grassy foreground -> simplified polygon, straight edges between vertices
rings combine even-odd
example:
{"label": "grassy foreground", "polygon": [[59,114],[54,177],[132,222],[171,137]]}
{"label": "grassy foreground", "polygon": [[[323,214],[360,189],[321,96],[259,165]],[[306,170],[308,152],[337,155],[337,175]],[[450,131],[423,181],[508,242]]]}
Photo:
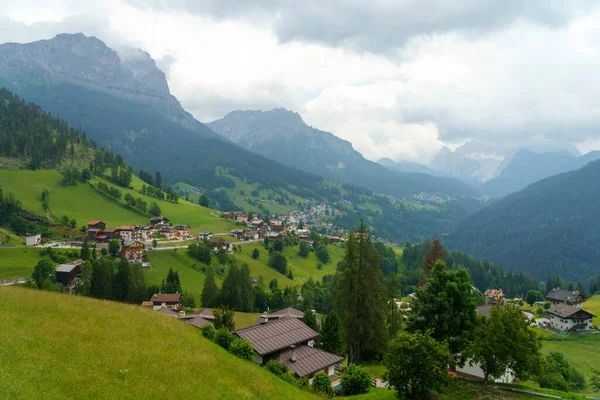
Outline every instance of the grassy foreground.
{"label": "grassy foreground", "polygon": [[182,399],[195,398],[218,399],[300,399],[313,398],[309,393],[303,392],[250,362],[240,360],[202,337],[198,330],[171,318],[139,307],[74,296],[10,287],[0,287],[0,341],[1,377],[0,398],[55,399],[151,399]]}

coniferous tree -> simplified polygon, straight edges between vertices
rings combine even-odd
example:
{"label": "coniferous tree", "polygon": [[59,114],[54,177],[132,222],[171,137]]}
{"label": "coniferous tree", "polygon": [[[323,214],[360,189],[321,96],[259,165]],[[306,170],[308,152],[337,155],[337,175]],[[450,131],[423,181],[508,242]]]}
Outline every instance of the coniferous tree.
{"label": "coniferous tree", "polygon": [[86,236],[85,235],[84,240],[81,249],[80,254],[80,258],[84,261],[89,260],[90,258],[90,253],[88,237]]}
{"label": "coniferous tree", "polygon": [[311,309],[306,309],[304,313],[303,320],[305,324],[314,330],[318,330],[318,329],[315,312],[314,314]]}
{"label": "coniferous tree", "polygon": [[96,262],[96,264],[93,269],[90,291],[92,297],[103,299],[113,299],[114,266],[112,260],[105,257]]}
{"label": "coniferous tree", "polygon": [[445,261],[444,247],[443,246],[440,239],[436,236],[434,236],[429,249],[426,255],[423,266],[423,270],[426,277],[427,278],[431,277],[431,272],[433,267],[437,260]]}
{"label": "coniferous tree", "polygon": [[334,309],[328,315],[323,323],[322,336],[323,350],[333,354],[344,356],[346,351],[345,337],[341,321]]}
{"label": "coniferous tree", "polygon": [[336,299],[336,309],[340,312],[340,316],[347,334],[346,338],[348,357],[349,362],[359,364],[367,354],[382,354],[387,344],[387,337],[385,303],[385,291],[381,281],[382,274],[379,268],[379,258],[364,224],[361,220],[360,229],[356,232],[351,231],[346,246],[345,255],[340,268]]}
{"label": "coniferous tree", "polygon": [[249,266],[245,263],[243,263],[239,271],[238,283],[239,287],[240,299],[239,310],[243,312],[250,312],[254,311],[254,290],[252,284],[252,280],[250,274],[250,270]]}
{"label": "coniferous tree", "polygon": [[128,302],[135,289],[135,280],[132,268],[130,263],[126,260],[120,260],[118,267],[117,273],[115,278],[114,289],[114,293],[116,301],[124,302]]}
{"label": "coniferous tree", "polygon": [[217,305],[219,294],[219,290],[216,284],[215,279],[215,275],[213,269],[209,268],[207,273],[202,292],[201,297],[201,303],[202,307],[213,308]]}

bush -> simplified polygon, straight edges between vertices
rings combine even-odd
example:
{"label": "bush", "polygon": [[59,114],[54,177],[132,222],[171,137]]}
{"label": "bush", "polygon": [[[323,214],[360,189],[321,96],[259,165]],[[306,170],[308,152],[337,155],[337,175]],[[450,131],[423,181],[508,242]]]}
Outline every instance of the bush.
{"label": "bush", "polygon": [[299,246],[298,254],[302,257],[304,258],[308,257],[310,250],[310,248],[308,244],[304,241],[300,241]]}
{"label": "bush", "polygon": [[215,335],[215,330],[213,326],[211,325],[205,325],[202,329],[202,335],[206,338],[210,340],[213,340]]}
{"label": "bush", "polygon": [[241,339],[236,339],[229,345],[229,352],[233,354],[239,358],[249,361],[253,361],[254,351],[252,345],[248,341]]}
{"label": "bush", "polygon": [[331,385],[329,377],[322,372],[318,372],[313,379],[313,383],[312,387],[313,391],[322,395],[329,397],[333,397],[335,393]]}
{"label": "bush", "polygon": [[536,380],[542,388],[546,388],[564,391],[580,390],[584,388],[586,384],[584,375],[574,369],[564,357],[562,353],[556,352],[552,352],[543,358],[540,368],[539,374],[536,378]]}
{"label": "bush", "polygon": [[260,254],[259,250],[260,249],[257,248],[253,249],[252,256],[253,259],[258,259]]}
{"label": "bush", "polygon": [[294,383],[294,378],[292,373],[286,365],[273,360],[270,360],[266,363],[265,368],[285,381],[290,383]]}
{"label": "bush", "polygon": [[536,311],[536,314],[541,315],[545,314],[544,313],[544,309],[542,307],[538,307]]}
{"label": "bush", "polygon": [[357,395],[366,393],[370,390],[372,383],[372,378],[368,371],[362,367],[354,364],[350,364],[346,372],[342,375],[341,380],[344,395]]}
{"label": "bush", "polygon": [[287,262],[286,258],[281,252],[275,251],[271,254],[269,261],[268,262],[268,266],[275,269],[280,272],[280,273],[285,275],[288,271]]}
{"label": "bush", "polygon": [[234,338],[232,333],[227,329],[228,328],[222,327],[215,332],[213,340],[216,343],[223,348],[227,350],[229,349],[231,343],[233,342]]}

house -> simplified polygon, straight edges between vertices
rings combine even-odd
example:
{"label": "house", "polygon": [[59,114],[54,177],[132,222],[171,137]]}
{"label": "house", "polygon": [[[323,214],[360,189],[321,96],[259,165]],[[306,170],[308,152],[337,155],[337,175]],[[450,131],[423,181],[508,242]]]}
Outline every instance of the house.
{"label": "house", "polygon": [[307,241],[309,239],[310,235],[310,231],[306,229],[300,229],[302,230],[297,230],[296,233],[298,239],[301,240]]}
{"label": "house", "polygon": [[344,241],[343,237],[341,237],[330,235],[331,236],[327,236],[331,244],[335,244],[340,243]]}
{"label": "house", "polygon": [[193,314],[193,318],[186,322],[191,325],[201,329],[207,325],[213,325],[215,317],[213,311],[208,309],[205,309],[199,313]]}
{"label": "house", "polygon": [[234,219],[235,215],[233,212],[224,212],[221,214],[221,218],[229,219],[230,220]]}
{"label": "house", "polygon": [[266,234],[266,238],[267,236],[271,242],[273,242],[279,239],[283,239],[284,238],[284,234],[281,232],[268,232],[270,233]]}
{"label": "house", "polygon": [[239,223],[244,223],[244,224],[248,222],[248,217],[242,214],[238,214],[236,220]]}
{"label": "house", "polygon": [[40,244],[41,242],[41,234],[37,234],[33,235],[28,234],[26,237],[26,246],[36,246]]}
{"label": "house", "polygon": [[233,249],[231,244],[227,241],[220,237],[210,237],[209,241],[213,247],[214,252],[216,253],[223,249],[225,249],[228,253],[232,252]]}
{"label": "house", "polygon": [[149,225],[145,225],[147,226],[142,226],[138,227],[139,236],[140,236],[139,240],[144,241],[144,242],[152,239],[153,235],[153,227]]}
{"label": "house", "polygon": [[266,227],[266,225],[264,221],[254,219],[253,221],[248,224],[251,228],[256,229],[263,227]]}
{"label": "house", "polygon": [[[467,360],[463,367],[456,365],[456,371],[457,375],[470,379],[483,381],[485,375],[482,369],[479,364],[471,360]],[[506,369],[504,374],[498,378],[493,381],[496,383],[513,383],[515,380],[515,376],[514,372],[510,369]]]}
{"label": "house", "polygon": [[277,320],[291,318],[301,319],[302,320],[304,316],[303,312],[298,310],[290,307],[280,310],[276,311],[269,314],[266,313],[259,317],[259,323],[263,323],[270,322]]}
{"label": "house", "polygon": [[168,225],[170,226],[164,225],[166,226],[161,226],[158,230],[159,234],[163,237],[169,240],[173,240],[177,238],[178,236],[178,232],[176,228],[172,226]]}
{"label": "house", "polygon": [[154,217],[150,218],[149,222],[151,227],[152,226],[155,229],[161,226],[170,224],[170,222],[168,219],[161,216],[159,217]]}
{"label": "house", "polygon": [[546,296],[546,301],[547,301],[553,304],[560,304],[562,303],[581,308],[581,303],[585,301],[585,299],[579,291],[575,291],[563,290],[559,288],[553,288]]}
{"label": "house", "polygon": [[179,225],[175,225],[176,235],[177,239],[185,239],[189,237],[190,235],[190,231],[191,229],[189,225],[185,224],[177,224]]}
{"label": "house", "polygon": [[315,373],[323,371],[330,377],[334,377],[334,366],[343,360],[343,358],[314,348],[314,341],[319,335],[298,318],[285,318],[280,320],[235,331],[233,333],[239,337],[250,342],[255,352],[254,362],[259,365],[263,365],[270,360],[274,360],[284,363],[299,377],[307,377],[311,383]]}
{"label": "house", "polygon": [[96,239],[97,242],[108,242],[114,238],[115,238],[115,229],[110,229],[106,228],[106,229],[97,232]]}
{"label": "house", "polygon": [[592,331],[592,318],[596,316],[582,309],[582,308],[562,303],[554,304],[546,311],[550,314],[550,323],[548,328],[556,332],[567,332],[567,333]]}
{"label": "house", "polygon": [[121,250],[121,257],[131,262],[141,262],[143,257],[144,249],[144,244],[137,240],[127,240],[122,243]]}
{"label": "house", "polygon": [[105,223],[99,220],[93,220],[88,222],[87,232],[89,240],[94,241],[96,240],[97,235],[99,231],[103,231],[106,227]]}
{"label": "house", "polygon": [[242,229],[233,229],[230,233],[232,237],[236,238],[236,239],[240,240],[244,239],[245,235],[245,231]]}
{"label": "house", "polygon": [[152,301],[143,301],[141,305],[142,307],[151,308],[153,307],[153,305]]}
{"label": "house", "polygon": [[281,232],[283,231],[285,227],[282,221],[272,220],[269,225],[270,225],[271,229],[276,232]]}
{"label": "house", "polygon": [[269,232],[267,227],[266,226],[262,226],[257,229],[258,235],[260,240],[264,239],[264,238]]}
{"label": "house", "polygon": [[81,260],[77,260],[73,262],[68,264],[60,264],[55,268],[56,274],[56,281],[61,283],[66,286],[73,286],[77,280],[81,275],[81,264],[84,262]]}
{"label": "house", "polygon": [[246,239],[249,240],[258,240],[259,238],[259,234],[257,230],[246,231]]}
{"label": "house", "polygon": [[485,305],[483,306],[478,306],[476,309],[476,314],[482,316],[488,317],[490,313],[492,305]]}
{"label": "house", "polygon": [[212,234],[211,232],[200,232],[198,237],[200,241],[209,240],[211,238]]}
{"label": "house", "polygon": [[114,237],[123,241],[126,241],[137,240],[137,238],[134,238],[134,231],[135,227],[131,226],[118,226],[114,231]]}
{"label": "house", "polygon": [[504,299],[505,297],[503,292],[502,289],[497,290],[493,289],[487,289],[484,294],[486,303],[487,304],[493,305],[498,304],[502,304],[504,303]]}
{"label": "house", "polygon": [[164,308],[172,310],[179,310],[181,307],[181,303],[182,295],[178,293],[172,294],[164,294],[158,293],[160,294],[154,294],[150,300],[153,304],[153,308],[155,311]]}

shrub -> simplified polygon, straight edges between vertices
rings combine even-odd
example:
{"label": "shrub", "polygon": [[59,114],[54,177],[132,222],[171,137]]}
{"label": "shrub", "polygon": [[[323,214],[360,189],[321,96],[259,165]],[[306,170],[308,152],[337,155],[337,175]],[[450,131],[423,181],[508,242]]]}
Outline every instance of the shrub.
{"label": "shrub", "polygon": [[362,367],[354,364],[350,364],[346,372],[341,377],[342,386],[344,395],[357,395],[366,393],[370,390],[372,383],[372,378],[368,371]]}
{"label": "shrub", "polygon": [[315,376],[313,380],[312,388],[314,392],[321,394],[328,397],[333,397],[335,393],[331,385],[329,377],[322,372],[318,372]]}
{"label": "shrub", "polygon": [[259,249],[255,248],[254,250],[253,248],[252,257],[254,259],[258,259],[260,254]]}
{"label": "shrub", "polygon": [[574,369],[564,357],[562,353],[556,352],[552,352],[545,356],[541,362],[539,374],[536,379],[540,387],[564,391],[580,390],[584,388],[586,384],[584,376],[579,372]]}
{"label": "shrub", "polygon": [[232,333],[227,328],[223,327],[215,331],[213,341],[223,348],[227,350],[229,349],[231,342],[233,342],[234,338]]}
{"label": "shrub", "polygon": [[294,378],[287,365],[278,362],[274,360],[270,360],[266,363],[265,368],[285,381],[290,383],[294,383]]}
{"label": "shrub", "polygon": [[229,352],[242,359],[249,361],[253,361],[254,351],[252,345],[248,341],[241,339],[236,339],[229,345]]}
{"label": "shrub", "polygon": [[213,326],[211,325],[205,325],[202,329],[202,335],[206,338],[210,340],[213,340],[215,335],[215,330]]}

